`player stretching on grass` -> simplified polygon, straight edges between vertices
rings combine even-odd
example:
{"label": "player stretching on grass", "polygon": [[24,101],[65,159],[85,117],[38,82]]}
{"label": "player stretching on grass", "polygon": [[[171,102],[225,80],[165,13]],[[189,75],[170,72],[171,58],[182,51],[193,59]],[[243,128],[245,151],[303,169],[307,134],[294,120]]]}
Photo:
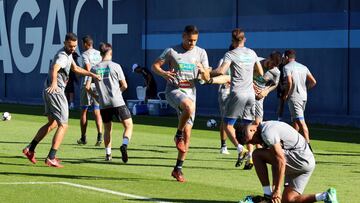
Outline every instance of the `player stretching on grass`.
{"label": "player stretching on grass", "polygon": [[[113,116],[116,116],[122,123],[124,127],[123,140],[120,149],[122,156],[122,161],[126,164],[128,160],[127,147],[132,136],[133,128],[133,123],[131,115],[129,110],[125,104],[123,99],[122,94],[127,88],[127,83],[122,69],[120,65],[116,63],[112,62],[112,48],[111,44],[107,43],[101,43],[99,50],[102,57],[102,61],[95,66],[91,68],[91,72],[101,76],[102,80],[100,81],[95,81],[96,88],[99,95],[92,95],[96,98],[97,96],[100,104],[100,110],[102,118],[104,125],[104,141],[106,154],[105,161],[112,161],[111,151],[112,121]],[[91,82],[91,78],[88,79],[86,87],[90,87]]]}
{"label": "player stretching on grass", "polygon": [[[195,82],[199,73],[203,74],[204,70],[203,67],[208,67],[208,58],[205,50],[198,47],[196,45],[199,33],[197,28],[193,25],[186,26],[182,35],[182,44],[166,49],[154,63],[152,69],[155,73],[163,77],[167,81],[166,90],[165,88],[166,99],[171,106],[177,110],[179,119],[177,131],[174,138],[178,152],[177,162],[171,174],[175,178],[180,182],[185,182],[182,171],[182,166],[186,156],[189,147],[191,132],[195,116],[195,109],[196,95]],[[162,70],[162,65],[169,65],[169,71]]]}
{"label": "player stretching on grass", "polygon": [[[235,133],[234,124],[239,117],[242,118],[242,125],[246,125],[252,122],[254,114],[253,108],[255,103],[255,94],[253,86],[253,76],[254,66],[258,59],[256,53],[252,50],[245,47],[246,38],[244,33],[241,29],[237,28],[232,31],[232,44],[235,48],[232,50],[227,52],[224,57],[224,62],[216,69],[212,71],[213,76],[219,74],[224,75],[230,66],[231,74],[231,84],[228,104],[225,109],[225,115],[224,120],[225,126],[225,130],[229,138],[237,148],[238,154],[238,160],[235,166],[240,166],[246,156],[248,151],[242,145],[237,142]],[[258,64],[260,75],[262,75],[262,69],[260,64]]]}
{"label": "player stretching on grass", "polygon": [[302,133],[311,148],[310,143],[309,131],[304,117],[304,113],[307,100],[307,90],[310,89],[316,85],[316,81],[315,79],[307,67],[295,61],[296,55],[295,50],[287,50],[285,53],[285,61],[284,72],[287,79],[287,88],[284,97],[283,95],[284,100],[288,99],[288,104],[290,113],[294,128]]}
{"label": "player stretching on grass", "polygon": [[45,105],[45,113],[48,117],[48,122],[40,128],[35,136],[29,145],[22,150],[24,154],[34,165],[37,161],[35,157],[35,149],[38,143],[51,131],[56,128],[57,129],[52,141],[52,146],[45,162],[48,166],[55,167],[63,167],[60,163],[59,159],[56,158],[56,153],[62,141],[68,127],[68,119],[69,115],[68,102],[65,95],[64,90],[69,77],[69,73],[70,69],[79,74],[89,76],[100,79],[98,76],[77,66],[74,61],[72,55],[77,46],[77,36],[73,33],[67,33],[65,39],[63,48],[59,50],[52,61],[48,76],[44,85],[43,97]]}
{"label": "player stretching on grass", "polygon": [[[87,77],[84,77],[81,89],[81,96],[80,101],[81,109],[80,122],[81,134],[81,138],[76,142],[79,144],[87,144],[86,134],[88,121],[87,114],[88,110],[92,107],[93,109],[97,131],[97,141],[95,146],[100,146],[102,142],[102,120],[99,108],[99,103],[88,93],[87,89],[91,88],[90,91],[96,92],[95,84],[92,82],[90,87],[86,88],[87,81]],[[84,67],[88,72],[94,66],[100,62],[101,60],[100,52],[93,48],[93,39],[88,35],[82,38],[82,45],[85,51],[82,54],[83,59],[84,63]]]}
{"label": "player stretching on grass", "polygon": [[[253,155],[255,168],[259,179],[263,187],[264,196],[273,202],[277,203],[284,202],[309,203],[319,201],[323,201],[326,203],[338,203],[335,189],[331,188],[325,192],[316,194],[305,195],[303,192],[315,167],[315,161],[314,156],[306,140],[294,129],[289,125],[283,122],[277,121],[267,121],[260,124],[248,125],[239,136],[242,144],[248,143],[257,144],[262,144],[264,147],[254,151]],[[270,185],[267,164],[271,165],[273,181],[273,185]],[[284,181],[284,189],[281,195],[281,185]]]}

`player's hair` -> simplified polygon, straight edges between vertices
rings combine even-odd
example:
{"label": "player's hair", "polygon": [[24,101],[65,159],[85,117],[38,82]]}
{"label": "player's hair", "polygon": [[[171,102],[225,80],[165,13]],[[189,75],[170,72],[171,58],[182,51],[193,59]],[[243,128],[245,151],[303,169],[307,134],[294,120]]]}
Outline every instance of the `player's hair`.
{"label": "player's hair", "polygon": [[65,37],[65,41],[77,41],[78,39],[76,34],[71,32],[67,33]]}
{"label": "player's hair", "polygon": [[194,25],[187,25],[186,27],[185,25],[184,32],[184,33],[188,35],[192,35],[199,34],[199,32],[198,28]]}
{"label": "player's hair", "polygon": [[101,56],[105,56],[108,51],[112,50],[112,45],[109,43],[107,43],[101,42],[99,48],[99,49]]}
{"label": "player's hair", "polygon": [[274,66],[277,67],[281,64],[282,60],[282,55],[281,53],[277,51],[273,51],[270,55],[269,58],[270,56],[271,61],[272,61]]}
{"label": "player's hair", "polygon": [[231,44],[228,49],[230,51],[234,49],[236,48],[232,45],[234,44]]}
{"label": "player's hair", "polygon": [[294,59],[296,58],[296,54],[295,50],[286,50],[284,54],[285,56],[286,57]]}
{"label": "player's hair", "polygon": [[245,37],[245,34],[243,30],[239,28],[234,28],[236,29],[232,30],[232,41],[239,42],[243,41]]}
{"label": "player's hair", "polygon": [[85,35],[82,39],[83,43],[86,44],[91,45],[92,47],[93,43],[93,40],[90,35]]}

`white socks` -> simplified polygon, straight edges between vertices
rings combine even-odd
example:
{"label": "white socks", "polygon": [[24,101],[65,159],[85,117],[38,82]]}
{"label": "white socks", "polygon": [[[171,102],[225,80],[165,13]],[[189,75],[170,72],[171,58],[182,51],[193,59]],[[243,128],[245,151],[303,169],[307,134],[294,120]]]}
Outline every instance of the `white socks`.
{"label": "white socks", "polygon": [[272,195],[272,191],[270,186],[263,186],[263,190],[265,195],[271,196]]}
{"label": "white socks", "polygon": [[[128,145],[129,144],[129,140],[126,136],[125,138],[124,136],[122,144],[124,145]],[[105,148],[106,154],[110,155],[111,153],[111,147],[107,147]]]}
{"label": "white socks", "polygon": [[324,193],[319,193],[315,194],[316,201],[324,201],[326,199],[327,193],[328,192],[322,192]]}
{"label": "white socks", "polygon": [[109,155],[111,154],[111,147],[107,147],[106,149],[105,147],[106,154]]}
{"label": "white socks", "polygon": [[243,151],[243,146],[240,144],[238,144],[237,148],[237,152],[240,153]]}

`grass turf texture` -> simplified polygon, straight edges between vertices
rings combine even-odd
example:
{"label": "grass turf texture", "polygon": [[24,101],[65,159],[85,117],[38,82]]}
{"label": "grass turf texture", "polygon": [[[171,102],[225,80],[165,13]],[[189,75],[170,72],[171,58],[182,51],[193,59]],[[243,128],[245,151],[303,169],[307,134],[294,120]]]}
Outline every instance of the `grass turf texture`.
{"label": "grass turf texture", "polygon": [[[262,189],[254,170],[246,171],[234,167],[236,159],[236,150],[232,147],[229,155],[219,155],[219,148],[220,143],[218,131],[206,129],[207,118],[197,117],[191,139],[190,151],[184,164],[184,172],[187,182],[182,184],[175,181],[170,175],[176,160],[177,152],[173,142],[173,138],[177,121],[175,117],[161,117],[139,116],[134,117],[134,133],[128,149],[129,161],[126,165],[122,163],[119,148],[121,143],[122,127],[120,123],[114,123],[113,142],[113,161],[109,163],[104,161],[105,153],[103,147],[95,147],[96,137],[96,128],[93,120],[89,121],[88,132],[88,144],[84,146],[77,145],[76,140],[80,137],[79,118],[79,111],[71,112],[68,131],[57,155],[63,160],[64,168],[60,169],[47,167],[43,162],[48,153],[54,131],[39,144],[36,150],[37,164],[33,165],[23,156],[21,151],[31,140],[36,132],[46,122],[47,118],[41,115],[44,107],[32,106],[0,104],[0,112],[9,111],[12,115],[12,121],[0,122],[0,198],[0,202],[142,202],[146,201],[128,197],[123,197],[61,184],[43,185],[5,185],[1,183],[20,182],[67,182],[152,198],[162,201],[203,203],[212,202],[236,202],[250,194],[262,194]],[[353,128],[313,125],[310,130],[317,166],[304,193],[322,192],[331,187],[336,187],[340,203],[358,202],[360,195],[357,188],[360,183],[360,130]]]}

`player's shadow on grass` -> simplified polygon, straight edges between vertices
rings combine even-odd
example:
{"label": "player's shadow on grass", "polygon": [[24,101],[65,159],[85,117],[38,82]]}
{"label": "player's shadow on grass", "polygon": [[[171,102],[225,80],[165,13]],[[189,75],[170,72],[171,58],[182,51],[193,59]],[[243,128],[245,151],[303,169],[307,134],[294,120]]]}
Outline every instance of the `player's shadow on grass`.
{"label": "player's shadow on grass", "polygon": [[[174,166],[173,165],[165,164],[147,164],[131,163],[127,162],[129,163],[123,165],[135,166],[144,167],[160,167],[173,169]],[[203,166],[188,166],[185,168],[189,169],[193,169],[210,170],[214,170],[223,171],[224,169],[224,167],[213,167],[205,165]],[[226,170],[239,170],[239,169],[234,167],[233,169],[226,168]]]}
{"label": "player's shadow on grass", "polygon": [[140,201],[147,202],[161,201],[166,202],[173,202],[190,203],[232,203],[235,201],[213,200],[207,200],[189,199],[176,199],[158,198],[154,198],[150,200],[128,199],[126,200],[132,201],[136,201],[136,202]]}
{"label": "player's shadow on grass", "polygon": [[14,166],[29,166],[29,164],[25,164],[13,163],[4,162],[0,162],[0,165],[6,165],[11,166],[9,165]]}
{"label": "player's shadow on grass", "polygon": [[38,177],[47,177],[54,178],[71,179],[75,179],[94,180],[110,180],[129,181],[138,181],[143,179],[137,178],[127,178],[113,177],[95,176],[74,175],[56,174],[50,173],[52,174],[38,173],[30,173],[12,172],[0,172],[0,175],[17,175],[21,176]]}
{"label": "player's shadow on grass", "polygon": [[[159,153],[166,154],[164,153],[168,153],[171,151],[160,150],[156,149],[152,149],[146,148],[147,149],[137,148],[133,148],[131,147],[127,150],[129,151],[144,152],[150,152]],[[153,145],[152,147],[154,147]]]}
{"label": "player's shadow on grass", "polygon": [[23,145],[29,144],[29,142],[25,142],[15,141],[1,141],[0,139],[0,144],[25,144]]}
{"label": "player's shadow on grass", "polygon": [[345,153],[319,153],[315,152],[314,154],[316,155],[323,156],[341,156],[350,157],[355,156],[353,157],[360,156],[360,153],[356,152],[349,152],[349,154]]}
{"label": "player's shadow on grass", "polygon": [[[190,144],[190,149],[197,150],[195,149],[206,150],[214,150],[216,151],[220,149],[215,147],[211,147],[195,146],[191,146]],[[173,145],[143,145],[141,146],[148,147],[153,147],[166,148],[173,149],[177,148],[175,146],[175,144]]]}
{"label": "player's shadow on grass", "polygon": [[73,158],[66,158],[62,159],[63,163],[68,163],[76,165],[77,164],[98,164],[115,165],[119,165],[123,164],[119,162],[116,160],[121,160],[121,157],[112,156],[113,160],[111,161],[105,161],[105,157],[81,158],[77,159]]}
{"label": "player's shadow on grass", "polygon": [[359,164],[357,163],[342,162],[334,161],[316,161],[316,164],[319,165],[335,165],[350,166],[356,166]]}

